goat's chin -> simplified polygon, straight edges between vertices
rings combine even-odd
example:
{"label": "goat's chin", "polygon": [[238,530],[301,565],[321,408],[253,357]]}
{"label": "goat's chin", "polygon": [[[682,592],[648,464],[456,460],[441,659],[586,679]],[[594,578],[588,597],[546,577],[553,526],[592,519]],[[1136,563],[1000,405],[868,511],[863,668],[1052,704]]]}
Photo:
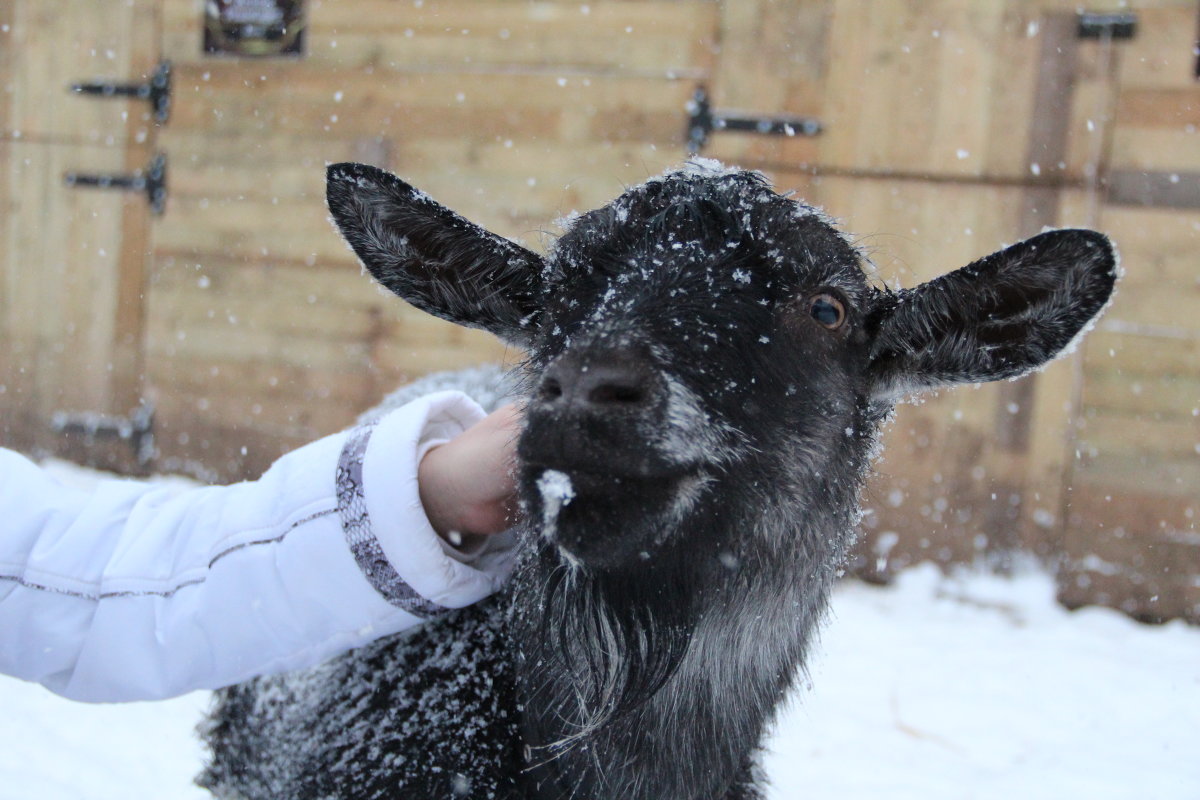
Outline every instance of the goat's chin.
{"label": "goat's chin", "polygon": [[527,473],[525,487],[537,489],[527,494],[527,506],[532,518],[538,520],[542,537],[556,548],[566,563],[574,567],[603,571],[612,571],[635,568],[649,560],[663,543],[665,532],[675,530],[695,505],[709,480],[701,473],[694,472],[648,477],[601,475],[578,471],[541,470]]}

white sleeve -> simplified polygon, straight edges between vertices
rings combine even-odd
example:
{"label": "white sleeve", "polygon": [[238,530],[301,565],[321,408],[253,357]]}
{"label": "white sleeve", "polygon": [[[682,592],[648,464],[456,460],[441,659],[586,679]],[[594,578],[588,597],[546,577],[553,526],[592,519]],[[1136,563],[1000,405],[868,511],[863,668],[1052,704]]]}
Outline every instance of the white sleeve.
{"label": "white sleeve", "polygon": [[327,437],[280,458],[259,480],[223,487],[181,488],[127,480],[108,480],[87,491],[65,488],[20,455],[0,449],[0,672],[39,682],[68,698],[91,701],[154,699],[238,682],[259,674],[308,666],[377,637],[403,630],[447,609],[474,603],[500,586],[510,566],[511,535],[491,536],[484,552],[465,560],[454,557],[426,520],[417,489],[417,464],[430,445],[449,439],[484,416],[480,408],[459,392],[443,392],[423,397],[391,413],[374,426]]}

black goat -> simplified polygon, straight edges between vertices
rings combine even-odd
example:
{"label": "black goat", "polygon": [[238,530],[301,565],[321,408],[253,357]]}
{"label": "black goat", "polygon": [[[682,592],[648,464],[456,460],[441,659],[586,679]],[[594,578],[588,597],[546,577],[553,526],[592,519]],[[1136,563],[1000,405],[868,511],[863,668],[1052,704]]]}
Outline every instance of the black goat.
{"label": "black goat", "polygon": [[889,291],[868,283],[855,248],[815,209],[774,193],[761,175],[701,162],[631,189],[607,206],[578,217],[545,258],[478,228],[391,175],[363,165],[331,166],[327,199],[336,223],[373,276],[418,308],[463,325],[481,327],[528,349],[525,427],[519,442],[524,547],[505,595],[436,619],[415,634],[379,641],[308,673],[255,681],[224,692],[206,734],[214,756],[200,783],[229,798],[505,798],[509,800],[712,800],[762,797],[756,750],[777,707],[799,672],[856,527],[858,497],[882,422],[899,398],[930,387],[1016,377],[1037,368],[1069,346],[1108,302],[1118,270],[1107,238],[1085,230],[1049,231],[911,290]]}

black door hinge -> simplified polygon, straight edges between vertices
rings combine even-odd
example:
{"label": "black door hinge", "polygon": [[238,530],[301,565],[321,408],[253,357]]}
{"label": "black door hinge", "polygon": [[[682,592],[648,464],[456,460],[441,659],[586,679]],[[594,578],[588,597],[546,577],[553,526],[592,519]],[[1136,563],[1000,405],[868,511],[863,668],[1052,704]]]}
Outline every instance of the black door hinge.
{"label": "black door hinge", "polygon": [[780,136],[816,136],[823,130],[819,120],[811,117],[788,115],[754,116],[741,112],[713,109],[706,88],[700,85],[687,105],[688,117],[686,132],[687,149],[690,154],[696,154],[705,146],[713,132],[728,131]]}
{"label": "black door hinge", "polygon": [[153,214],[159,215],[163,213],[167,196],[167,160],[164,152],[155,155],[146,167],[131,174],[97,174],[69,172],[64,175],[64,182],[67,187],[87,187],[145,192]]}
{"label": "black door hinge", "polygon": [[169,116],[171,100],[171,63],[165,60],[159,62],[154,71],[144,83],[121,83],[109,81],[80,82],[71,85],[71,90],[75,92],[101,98],[121,97],[143,99],[149,102],[156,122],[161,125],[166,122]]}

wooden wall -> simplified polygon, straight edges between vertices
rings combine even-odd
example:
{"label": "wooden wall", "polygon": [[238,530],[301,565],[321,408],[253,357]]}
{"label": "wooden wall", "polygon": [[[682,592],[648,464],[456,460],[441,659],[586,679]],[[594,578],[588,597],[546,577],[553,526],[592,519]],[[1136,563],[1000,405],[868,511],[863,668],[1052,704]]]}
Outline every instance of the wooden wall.
{"label": "wooden wall", "polygon": [[636,2],[561,3],[367,0],[311,3],[306,58],[279,62],[212,59],[198,53],[200,18],[192,1],[165,1],[163,47],[175,62],[179,86],[173,118],[159,139],[172,158],[172,209],[156,230],[148,331],[151,385],[158,387],[163,459],[201,459],[223,476],[257,470],[281,449],[345,425],[389,388],[425,372],[509,356],[488,336],[445,324],[401,304],[373,287],[327,222],[323,199],[324,163],[345,160],[366,161],[396,171],[473,220],[537,248],[563,213],[591,208],[680,157],[681,109],[694,81],[711,71],[719,16],[716,3]]}
{"label": "wooden wall", "polygon": [[[157,57],[156,32],[158,5],[151,0],[99,4],[86,0],[56,0],[52,3],[0,2],[0,228],[0,441],[27,450],[52,450],[86,459],[91,453],[52,428],[55,412],[88,412],[89,416],[127,414],[141,398],[143,285],[149,230],[147,205],[139,199],[63,188],[63,174],[69,171],[120,173],[145,163],[150,157],[151,126],[143,109],[122,102],[92,103],[66,92],[67,84],[98,75],[139,74],[150,69]],[[131,467],[131,459],[115,462]]]}
{"label": "wooden wall", "polygon": [[1070,605],[1103,602],[1148,620],[1179,615],[1200,621],[1200,542],[1195,517],[1200,511],[1200,364],[1195,314],[1200,308],[1200,134],[1200,84],[1196,80],[1197,5],[1191,2],[1134,2],[1126,5],[1138,18],[1136,37],[1125,42],[1078,39],[1074,2],[815,2],[790,5],[766,1],[739,5],[739,24],[727,27],[722,56],[740,68],[719,72],[715,93],[746,105],[818,116],[828,129],[815,139],[720,138],[711,152],[730,161],[759,166],[823,204],[860,237],[883,279],[911,285],[1051,225],[1103,228],[1119,242],[1125,271],[1115,304],[1077,354],[1026,380],[949,393],[898,411],[871,494],[856,570],[881,577],[914,560],[1007,562],[1017,547],[1058,564],[1061,598]]}
{"label": "wooden wall", "polygon": [[[434,321],[373,288],[330,227],[322,203],[324,163],[358,159],[391,169],[491,229],[540,249],[561,215],[592,207],[684,158],[685,103],[701,83],[719,107],[817,116],[825,128],[819,137],[786,139],[718,133],[704,154],[764,171],[841,218],[868,254],[880,281],[912,285],[1049,226],[1096,226],[1117,238],[1126,272],[1114,307],[1078,352],[1028,380],[951,392],[899,411],[872,487],[856,571],[880,579],[912,560],[1009,562],[1027,550],[1058,565],[1064,602],[1105,602],[1147,619],[1178,616],[1200,621],[1200,538],[1195,519],[1200,491],[1200,313],[1200,86],[1195,79],[1198,8],[1193,0],[1095,3],[1136,13],[1137,34],[1127,42],[1077,38],[1076,3],[1063,0],[569,0],[309,0],[307,53],[300,59],[230,59],[201,54],[201,4],[192,0],[144,0],[137,26],[117,0],[8,0],[0,14],[21,54],[0,46],[0,75],[8,89],[0,105],[6,217],[3,308],[4,440],[29,449],[62,449],[62,437],[43,432],[50,409],[89,407],[120,414],[141,396],[155,404],[156,469],[178,469],[220,480],[255,474],[282,451],[345,425],[392,386],[431,370],[515,356],[485,336]],[[62,191],[55,174],[89,148],[134,166],[158,150],[170,159],[168,211],[151,219],[134,199],[109,200]],[[150,126],[139,104],[104,105],[62,93],[68,70],[147,70],[159,55],[174,62],[175,88],[170,122]],[[84,46],[65,68],[56,41],[110,30],[100,49]],[[72,278],[53,297],[28,266],[49,263]],[[101,353],[78,345],[83,318],[100,331]],[[34,138],[33,109],[63,122]],[[111,242],[100,249],[88,226],[106,225]]]}

